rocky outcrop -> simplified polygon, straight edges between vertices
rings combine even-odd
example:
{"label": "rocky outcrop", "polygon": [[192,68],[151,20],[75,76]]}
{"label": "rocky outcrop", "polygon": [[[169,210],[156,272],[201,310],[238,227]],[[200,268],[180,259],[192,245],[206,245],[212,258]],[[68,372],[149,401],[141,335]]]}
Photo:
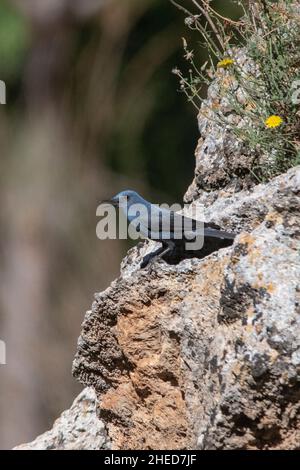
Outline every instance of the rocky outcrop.
{"label": "rocky outcrop", "polygon": [[91,388],[85,388],[75,400],[70,409],[64,412],[55,422],[51,430],[37,437],[33,442],[16,447],[15,450],[87,450],[110,449],[110,444],[103,423],[98,419],[96,411],[97,407],[97,403],[95,391]]}
{"label": "rocky outcrop", "polygon": [[[204,218],[238,234],[233,245],[198,258],[156,261],[150,269],[140,269],[141,259],[156,248],[156,243],[146,242],[132,249],[122,263],[120,276],[103,292],[96,295],[91,310],[86,313],[73,366],[73,374],[83,384],[93,388],[97,397],[97,418],[92,399],[88,414],[90,422],[81,426],[78,438],[77,418],[81,422],[84,413],[80,397],[67,414],[52,430],[32,443],[29,448],[71,448],[156,449],[300,449],[300,258],[299,253],[300,217],[300,167],[296,167],[264,184],[255,184],[250,171],[254,156],[234,140],[228,129],[214,125],[204,109],[218,105],[222,112],[231,113],[225,101],[218,98],[218,81],[228,79],[225,71],[210,88],[199,117],[200,138],[196,153],[195,178],[185,197],[191,213],[197,204],[204,205]],[[103,421],[108,437],[104,436]],[[100,438],[91,440],[93,434]]]}
{"label": "rocky outcrop", "polygon": [[206,218],[240,232],[232,247],[222,249],[203,259],[183,260],[176,265],[169,265],[165,261],[157,262],[151,270],[141,270],[139,266],[142,256],[155,247],[153,243],[132,249],[123,263],[120,277],[105,291],[97,295],[91,311],[86,314],[74,364],[74,374],[82,383],[94,387],[99,399],[99,414],[105,423],[114,449],[173,449],[300,448],[299,412],[300,408],[300,322],[299,299],[300,285],[299,232],[299,209],[300,169],[296,168],[266,184],[232,195],[223,194],[206,209]]}
{"label": "rocky outcrop", "polygon": [[[258,182],[252,169],[258,162],[262,163],[268,156],[249,148],[233,131],[234,126],[240,130],[253,125],[246,112],[251,103],[249,96],[239,84],[230,69],[219,68],[212,83],[208,88],[207,98],[202,103],[198,116],[198,125],[200,136],[195,154],[196,164],[194,178],[185,195],[185,201],[190,202],[200,197],[206,192],[213,192],[224,188],[228,191],[237,191],[252,187]],[[258,75],[257,66],[245,54],[245,49],[236,49],[229,51],[244,77]],[[244,114],[235,112],[232,96],[236,96],[236,104],[246,110]]]}

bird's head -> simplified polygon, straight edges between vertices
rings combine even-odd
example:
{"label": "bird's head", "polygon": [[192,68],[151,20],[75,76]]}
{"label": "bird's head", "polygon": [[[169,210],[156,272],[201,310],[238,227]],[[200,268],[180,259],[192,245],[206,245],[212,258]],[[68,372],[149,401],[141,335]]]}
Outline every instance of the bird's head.
{"label": "bird's head", "polygon": [[116,195],[110,199],[108,200],[103,201],[103,203],[111,204],[115,207],[120,207],[118,208],[126,207],[124,206],[129,207],[133,204],[138,204],[144,202],[144,200],[137,192],[130,190],[125,190],[120,192]]}

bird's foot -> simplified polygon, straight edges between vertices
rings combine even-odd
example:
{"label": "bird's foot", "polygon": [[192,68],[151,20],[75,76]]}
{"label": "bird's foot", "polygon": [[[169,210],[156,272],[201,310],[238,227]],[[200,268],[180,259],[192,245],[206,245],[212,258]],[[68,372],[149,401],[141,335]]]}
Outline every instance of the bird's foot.
{"label": "bird's foot", "polygon": [[150,275],[151,274],[155,271],[155,258],[152,258],[147,265],[147,271]]}

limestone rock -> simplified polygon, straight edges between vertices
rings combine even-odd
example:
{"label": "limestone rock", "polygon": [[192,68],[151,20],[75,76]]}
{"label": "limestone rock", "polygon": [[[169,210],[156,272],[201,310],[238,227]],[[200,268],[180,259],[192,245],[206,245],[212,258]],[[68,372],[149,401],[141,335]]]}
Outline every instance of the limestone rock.
{"label": "limestone rock", "polygon": [[[230,69],[219,69],[216,76],[208,89],[207,98],[202,103],[198,116],[198,124],[200,136],[195,153],[196,163],[194,179],[185,196],[185,201],[190,202],[198,198],[205,191],[211,191],[226,187],[236,190],[251,187],[257,182],[250,171],[255,161],[263,157],[239,140],[232,130],[233,126],[240,128],[251,125],[250,123],[233,109],[230,96],[235,96],[242,107],[247,107],[249,99],[242,88],[238,84],[234,76]],[[246,56],[244,48],[229,50],[241,72],[246,77],[250,72],[252,76],[259,76],[256,64]]]}
{"label": "limestone rock", "polygon": [[94,387],[100,402],[99,413],[105,423],[114,449],[173,449],[300,448],[300,325],[299,296],[300,289],[299,226],[299,212],[300,168],[298,167],[266,184],[231,195],[220,195],[205,211],[207,218],[240,232],[232,247],[222,249],[203,259],[186,259],[175,265],[169,265],[165,261],[157,262],[151,270],[141,270],[139,266],[142,256],[154,247],[149,244],[132,249],[123,263],[120,277],[105,291],[97,295],[91,311],[87,312],[78,345],[78,350],[74,363],[74,374],[84,384]]}
{"label": "limestone rock", "polygon": [[85,388],[75,400],[70,409],[64,412],[55,422],[52,429],[37,437],[33,442],[16,447],[15,450],[88,450],[107,449],[110,445],[103,423],[98,418],[96,412],[96,394],[92,388]]}

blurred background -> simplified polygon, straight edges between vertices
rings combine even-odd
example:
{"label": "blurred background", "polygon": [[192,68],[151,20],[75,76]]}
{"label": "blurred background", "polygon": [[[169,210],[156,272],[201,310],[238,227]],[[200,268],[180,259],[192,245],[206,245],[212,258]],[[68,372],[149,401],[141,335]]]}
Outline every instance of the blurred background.
{"label": "blurred background", "polygon": [[[0,105],[0,133],[1,145],[0,180],[0,339],[5,341],[7,349],[7,365],[0,365],[0,448],[7,448],[31,440],[49,428],[62,411],[69,406],[82,387],[71,377],[71,365],[83,317],[93,300],[93,293],[106,288],[119,272],[119,264],[128,247],[124,241],[99,241],[96,237],[96,208],[100,201],[126,188],[135,189],[156,202],[181,202],[184,193],[193,176],[194,152],[198,136],[195,110],[178,91],[177,78],[170,72],[175,66],[186,67],[183,56],[181,36],[186,36],[203,63],[205,52],[184,25],[184,15],[166,0],[0,0],[0,79],[5,81],[7,89],[7,105]],[[213,2],[221,13],[232,14],[230,2]]]}

